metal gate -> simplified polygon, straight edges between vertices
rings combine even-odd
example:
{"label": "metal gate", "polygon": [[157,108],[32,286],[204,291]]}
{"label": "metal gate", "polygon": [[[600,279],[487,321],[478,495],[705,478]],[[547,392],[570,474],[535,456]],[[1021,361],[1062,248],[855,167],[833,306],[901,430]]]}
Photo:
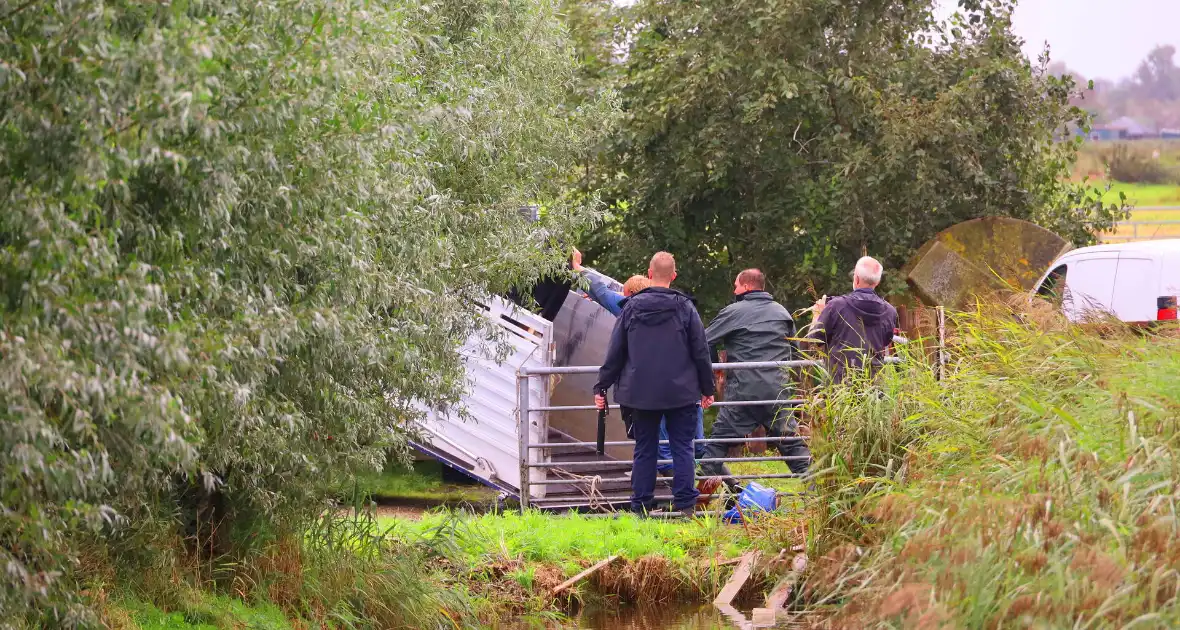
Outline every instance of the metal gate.
{"label": "metal gate", "polygon": [[[632,466],[631,460],[596,454],[596,442],[568,439],[556,441],[532,442],[531,435],[552,435],[548,429],[548,413],[593,410],[595,405],[550,405],[530,407],[528,392],[532,379],[571,374],[592,374],[598,372],[599,366],[529,367],[518,370],[518,421],[520,480],[519,496],[521,508],[552,509],[589,508],[611,510],[630,501],[630,478],[625,474]],[[813,359],[771,362],[717,363],[711,367],[716,371],[803,368],[822,368],[822,363]],[[735,438],[694,440],[695,443],[740,444],[755,442],[772,444],[808,441],[805,435],[751,438]],[[713,404],[717,407],[770,406],[797,408],[807,403],[805,397],[781,400],[720,401]],[[787,462],[808,457],[775,455],[751,457],[721,457],[698,459],[699,463],[763,462],[768,461]],[[760,474],[730,475],[725,479],[754,480],[799,478],[805,475],[784,472]],[[604,441],[604,446],[634,446],[634,440]],[[657,479],[656,502],[670,501],[671,495],[660,493],[661,480]],[[801,493],[775,491],[780,496]],[[712,500],[719,494],[701,496]],[[898,359],[891,357],[886,362],[895,363]],[[672,462],[658,459],[658,464]]]}

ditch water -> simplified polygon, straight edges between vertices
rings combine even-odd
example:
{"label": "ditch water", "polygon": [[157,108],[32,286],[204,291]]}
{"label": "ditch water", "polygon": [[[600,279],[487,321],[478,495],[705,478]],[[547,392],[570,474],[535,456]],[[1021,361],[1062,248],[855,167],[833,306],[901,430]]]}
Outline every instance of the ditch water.
{"label": "ditch water", "polygon": [[[563,628],[583,628],[595,630],[683,630],[744,629],[752,628],[752,611],[748,606],[732,613],[744,619],[741,624],[723,614],[711,605],[681,603],[649,607],[604,608],[588,608],[565,623]],[[823,613],[809,612],[796,612],[785,618],[780,616],[774,627],[782,629],[815,628]]]}
{"label": "ditch water", "polygon": [[571,627],[599,630],[709,630],[734,627],[716,609],[709,605],[693,604],[667,604],[656,607],[592,608],[584,610],[571,620]]}

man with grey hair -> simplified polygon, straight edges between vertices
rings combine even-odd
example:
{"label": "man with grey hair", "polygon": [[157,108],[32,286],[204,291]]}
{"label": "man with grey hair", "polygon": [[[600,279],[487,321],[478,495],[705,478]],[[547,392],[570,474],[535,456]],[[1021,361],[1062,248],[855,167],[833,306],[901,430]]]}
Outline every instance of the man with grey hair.
{"label": "man with grey hair", "polygon": [[830,300],[825,296],[813,305],[813,329],[807,337],[823,343],[828,370],[834,383],[842,382],[850,369],[857,370],[863,369],[867,362],[869,374],[875,373],[883,363],[898,325],[898,316],[895,308],[877,295],[875,289],[881,281],[883,270],[881,263],[872,257],[864,256],[857,261],[853,275],[853,292]]}

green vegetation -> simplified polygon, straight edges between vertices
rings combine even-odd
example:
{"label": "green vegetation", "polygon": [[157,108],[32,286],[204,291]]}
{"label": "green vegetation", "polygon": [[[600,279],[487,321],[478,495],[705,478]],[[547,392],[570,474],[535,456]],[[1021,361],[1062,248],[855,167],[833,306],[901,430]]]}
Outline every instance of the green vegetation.
{"label": "green vegetation", "polygon": [[[572,195],[576,166],[615,111],[606,94],[566,108],[577,73],[577,62],[554,3],[458,0],[372,4],[330,0],[280,4],[243,0],[143,4],[127,0],[47,3],[0,1],[0,293],[0,493],[0,561],[9,577],[0,593],[0,611],[12,624],[94,626],[94,601],[113,581],[92,588],[98,568],[141,583],[144,600],[163,607],[174,582],[226,590],[267,581],[265,549],[304,537],[345,479],[380,468],[389,450],[404,458],[406,428],[425,408],[454,405],[466,386],[459,344],[482,327],[475,300],[532,282],[561,266],[565,253],[557,244],[596,217],[594,196]],[[371,566],[348,556],[333,556],[327,566],[308,561],[298,599],[271,600],[310,619],[351,617],[355,625],[428,627],[462,611],[417,582],[420,570],[392,556]],[[530,225],[518,212],[523,205],[540,205],[542,221]],[[315,544],[294,547],[309,558],[328,552]],[[369,594],[340,593],[341,580]],[[314,566],[333,575],[318,582]]]}
{"label": "green vegetation", "polygon": [[[585,188],[614,198],[605,227],[588,235],[587,254],[591,263],[622,278],[644,267],[653,250],[666,249],[679,258],[678,285],[694,292],[707,316],[729,301],[737,270],[756,266],[767,273],[773,292],[793,308],[808,305],[821,294],[843,293],[854,261],[866,250],[897,270],[934,234],[958,222],[983,216],[1009,216],[1033,221],[1079,244],[1090,243],[1123,215],[1118,207],[1099,203],[1089,187],[1068,182],[1080,137],[1059,141],[1066,126],[1086,123],[1086,113],[1070,104],[1080,87],[1027,59],[1010,27],[1010,0],[963,1],[959,14],[943,22],[934,18],[931,2],[864,2],[728,0],[682,3],[643,0],[602,17],[602,0],[567,1],[592,8],[578,13],[576,38],[584,57],[595,59],[598,82],[619,92],[625,115],[597,160],[587,167]],[[629,52],[622,63],[601,65],[603,33]],[[894,273],[887,289],[901,291],[902,279]]]}
{"label": "green vegetation", "polygon": [[[482,605],[503,611],[506,606],[520,614],[541,614],[561,609],[568,601],[619,604],[651,604],[676,600],[708,601],[722,588],[729,572],[717,564],[755,547],[765,550],[767,558],[802,542],[801,513],[768,516],[742,526],[723,524],[719,519],[706,517],[690,520],[641,519],[629,514],[606,517],[515,512],[477,516],[439,512],[426,515],[421,520],[379,519],[386,536],[432,550],[462,588],[468,589]],[[614,554],[622,558],[556,601],[547,594],[557,585],[587,567]],[[782,567],[769,563],[759,564],[755,589],[770,587]]]}
{"label": "green vegetation", "polygon": [[357,493],[377,499],[396,499],[414,501],[431,504],[495,504],[499,493],[495,489],[476,483],[449,483],[443,480],[443,464],[436,461],[419,461],[407,466],[402,462],[391,459],[380,473],[360,473],[352,482],[343,482],[341,493],[347,496]]}
{"label": "green vegetation", "polygon": [[[1110,182],[1110,190],[1104,193],[1103,201],[1109,203],[1117,203],[1120,198],[1120,193],[1124,195],[1128,205],[1136,207],[1151,206],[1180,206],[1180,184],[1132,184],[1120,182]],[[1148,211],[1138,211],[1132,208],[1131,219],[1136,220],[1161,220],[1154,217],[1163,213]]]}
{"label": "green vegetation", "polygon": [[1129,184],[1112,181],[1110,190],[1105,193],[1104,200],[1109,203],[1118,203],[1120,193],[1125,196],[1126,203],[1132,207],[1128,221],[1168,222],[1172,224],[1154,225],[1141,225],[1136,228],[1125,225],[1118,225],[1107,233],[1122,237],[1141,238],[1180,237],[1180,210],[1146,210],[1138,208],[1158,206],[1166,207],[1173,206],[1180,207],[1180,185]]}
{"label": "green vegetation", "polygon": [[[423,409],[457,406],[467,384],[460,344],[486,328],[478,302],[562,272],[568,242],[607,218],[596,245],[613,270],[628,269],[660,247],[680,255],[683,279],[709,306],[727,299],[735,268],[760,264],[793,300],[843,284],[852,260],[866,247],[894,268],[931,234],[962,219],[992,214],[1025,217],[1084,243],[1121,214],[1064,179],[1077,144],[1052,142],[1063,125],[1082,116],[1068,101],[1075,87],[1023,59],[1009,25],[1009,0],[973,0],[950,22],[932,22],[930,0],[639,2],[623,10],[607,0],[394,0],[390,2],[215,0],[151,3],[128,0],[0,1],[0,547],[2,624],[22,628],[188,624],[368,628],[470,628],[520,613],[550,615],[563,608],[538,589],[615,550],[627,559],[578,590],[627,601],[711,593],[720,578],[712,563],[748,544],[777,549],[799,538],[794,520],[770,518],[731,529],[710,521],[686,525],[549,517],[433,517],[389,529],[340,505],[359,490],[434,498],[468,492],[382,470],[389,458],[408,464],[409,436]],[[539,222],[522,219],[523,206],[537,206]],[[491,341],[489,357],[508,346]]]}
{"label": "green vegetation", "polygon": [[831,610],[844,627],[1173,627],[1180,622],[1180,578],[1174,569],[1179,552],[1176,490],[1180,476],[1180,337],[1174,329],[1146,335],[1107,325],[1100,335],[1065,327],[1056,318],[1033,312],[992,316],[969,314],[955,317],[949,376],[940,383],[920,364],[885,376],[874,397],[851,390],[829,395],[817,439],[824,474],[812,524],[813,567],[805,594],[814,608]]}
{"label": "green vegetation", "polygon": [[281,610],[270,604],[250,606],[244,604],[239,600],[223,596],[204,596],[180,612],[165,613],[154,606],[131,598],[108,604],[106,614],[116,628],[136,627],[140,630],[216,630],[241,627],[257,630],[290,630],[294,628]]}
{"label": "green vegetation", "polygon": [[[617,554],[630,559],[637,559],[647,555],[658,555],[679,564],[696,561],[701,558],[723,559],[736,556],[751,543],[741,528],[728,527],[715,518],[701,518],[690,521],[680,520],[641,519],[629,514],[609,517],[546,514],[533,511],[525,514],[510,512],[473,517],[447,513],[433,513],[418,521],[379,519],[380,524],[389,527],[388,533],[396,537],[419,536],[432,541],[449,540],[476,564],[486,561],[489,556],[501,554],[537,562],[561,563],[600,559]],[[772,547],[777,541],[760,541]]]}

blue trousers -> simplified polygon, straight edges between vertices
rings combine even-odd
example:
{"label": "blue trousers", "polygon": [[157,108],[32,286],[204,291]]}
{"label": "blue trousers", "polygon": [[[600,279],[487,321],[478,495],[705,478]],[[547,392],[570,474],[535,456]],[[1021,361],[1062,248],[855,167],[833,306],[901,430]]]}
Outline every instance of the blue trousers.
{"label": "blue trousers", "polygon": [[692,440],[697,430],[699,405],[692,405],[680,408],[663,410],[634,410],[633,424],[635,441],[632,477],[632,491],[631,506],[634,511],[650,511],[654,506],[654,494],[656,478],[656,462],[659,455],[658,444],[662,419],[669,436],[673,469],[673,509],[683,510],[695,507],[698,493],[695,487],[695,466]]}
{"label": "blue trousers", "polygon": [[[695,437],[696,441],[705,439],[703,421],[703,408],[698,407],[696,432]],[[659,460],[672,460],[672,450],[670,444],[659,444]],[[669,440],[664,420],[661,418],[659,438],[662,443]],[[704,453],[706,444],[698,443],[694,447],[694,454],[696,459],[701,459]],[[657,469],[662,472],[670,471],[674,468],[672,463],[658,464]]]}

